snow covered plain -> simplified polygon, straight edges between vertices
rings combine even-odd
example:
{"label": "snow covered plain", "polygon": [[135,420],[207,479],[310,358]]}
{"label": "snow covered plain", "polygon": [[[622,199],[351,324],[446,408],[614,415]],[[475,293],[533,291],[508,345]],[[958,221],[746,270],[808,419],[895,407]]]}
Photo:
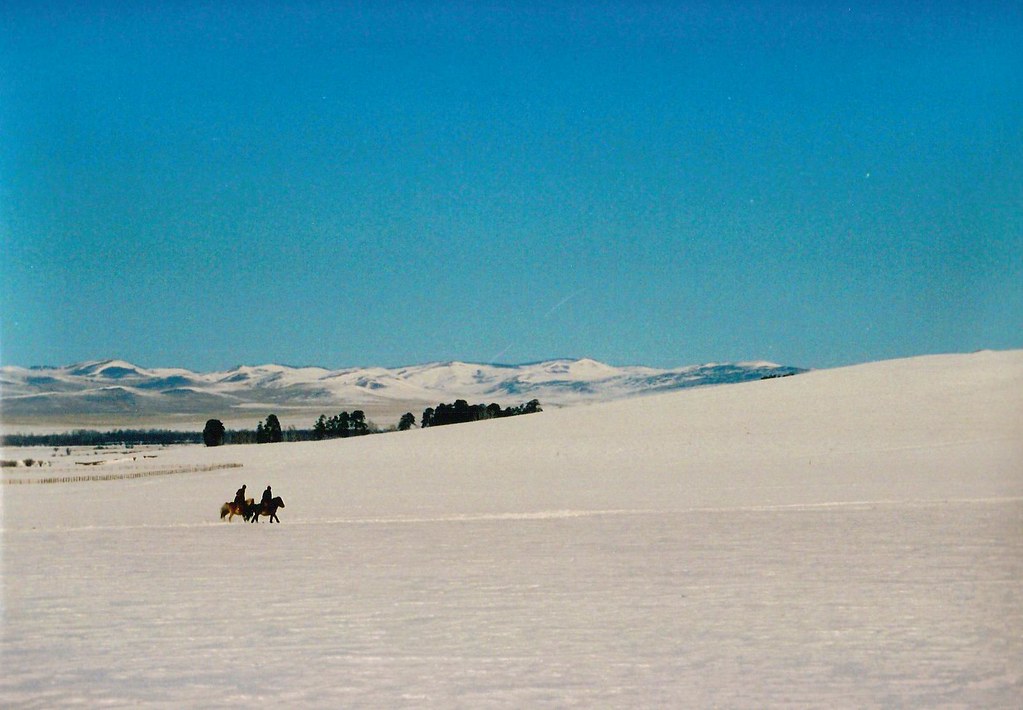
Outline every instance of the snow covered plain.
{"label": "snow covered plain", "polygon": [[[3,624],[0,701],[3,707],[244,705],[258,700],[308,707],[1018,707],[1023,693],[1023,351],[916,358],[689,391],[465,425],[327,442],[217,448],[181,447],[85,468],[54,458],[46,469],[3,469]],[[220,522],[217,509],[243,481],[256,497],[269,482],[286,503],[279,525]],[[13,480],[62,474],[140,475],[77,483],[13,484]]]}

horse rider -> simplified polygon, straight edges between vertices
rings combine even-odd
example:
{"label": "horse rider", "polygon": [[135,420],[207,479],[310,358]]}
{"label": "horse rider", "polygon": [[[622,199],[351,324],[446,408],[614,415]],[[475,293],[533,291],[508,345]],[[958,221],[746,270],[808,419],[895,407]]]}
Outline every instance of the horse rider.
{"label": "horse rider", "polygon": [[236,492],[234,503],[240,507],[243,507],[245,503],[245,494],[246,486],[244,483]]}
{"label": "horse rider", "polygon": [[266,507],[270,505],[272,501],[272,494],[271,487],[272,486],[268,485],[262,494],[262,498],[260,503],[261,507]]}

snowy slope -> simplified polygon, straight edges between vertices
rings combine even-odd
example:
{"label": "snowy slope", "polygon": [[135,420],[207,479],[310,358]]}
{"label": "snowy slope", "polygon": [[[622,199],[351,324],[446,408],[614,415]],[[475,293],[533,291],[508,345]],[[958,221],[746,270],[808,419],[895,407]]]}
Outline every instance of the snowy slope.
{"label": "snowy slope", "polygon": [[[2,705],[239,706],[261,701],[306,707],[1018,707],[1023,679],[1023,351],[910,359],[556,410],[507,419],[354,439],[296,444],[159,450],[151,460],[111,451],[108,464],[85,467],[58,455],[45,468],[4,470],[4,480],[94,472],[140,477],[90,482],[3,485],[4,600]],[[216,510],[244,481],[255,496],[268,482],[286,502],[279,525],[219,522]],[[230,463],[242,468],[199,470]]]}

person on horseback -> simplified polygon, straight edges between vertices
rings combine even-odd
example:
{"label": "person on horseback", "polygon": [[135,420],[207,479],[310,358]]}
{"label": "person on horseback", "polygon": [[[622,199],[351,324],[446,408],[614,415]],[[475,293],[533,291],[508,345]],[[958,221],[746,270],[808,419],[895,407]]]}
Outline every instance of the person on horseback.
{"label": "person on horseback", "polygon": [[271,487],[269,484],[264,491],[262,497],[260,504],[263,509],[268,509],[268,507],[272,501],[272,494]]}
{"label": "person on horseback", "polygon": [[246,486],[244,483],[236,492],[234,503],[240,507],[238,508],[243,508],[245,504],[245,494]]}

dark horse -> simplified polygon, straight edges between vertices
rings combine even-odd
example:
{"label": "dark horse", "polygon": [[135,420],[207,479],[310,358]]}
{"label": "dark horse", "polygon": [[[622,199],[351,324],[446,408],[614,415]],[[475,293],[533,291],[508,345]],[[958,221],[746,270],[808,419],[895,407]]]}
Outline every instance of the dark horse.
{"label": "dark horse", "polygon": [[245,520],[249,520],[253,506],[254,498],[247,498],[244,503],[240,505],[233,501],[225,502],[220,509],[220,516],[222,520],[226,517],[229,523],[235,515],[241,515]]}
{"label": "dark horse", "polygon": [[252,507],[251,512],[251,518],[250,522],[257,523],[259,515],[268,516],[271,524],[276,520],[279,524],[280,521],[276,514],[278,509],[286,507],[281,497],[278,496],[273,498],[270,502],[258,504]]}

